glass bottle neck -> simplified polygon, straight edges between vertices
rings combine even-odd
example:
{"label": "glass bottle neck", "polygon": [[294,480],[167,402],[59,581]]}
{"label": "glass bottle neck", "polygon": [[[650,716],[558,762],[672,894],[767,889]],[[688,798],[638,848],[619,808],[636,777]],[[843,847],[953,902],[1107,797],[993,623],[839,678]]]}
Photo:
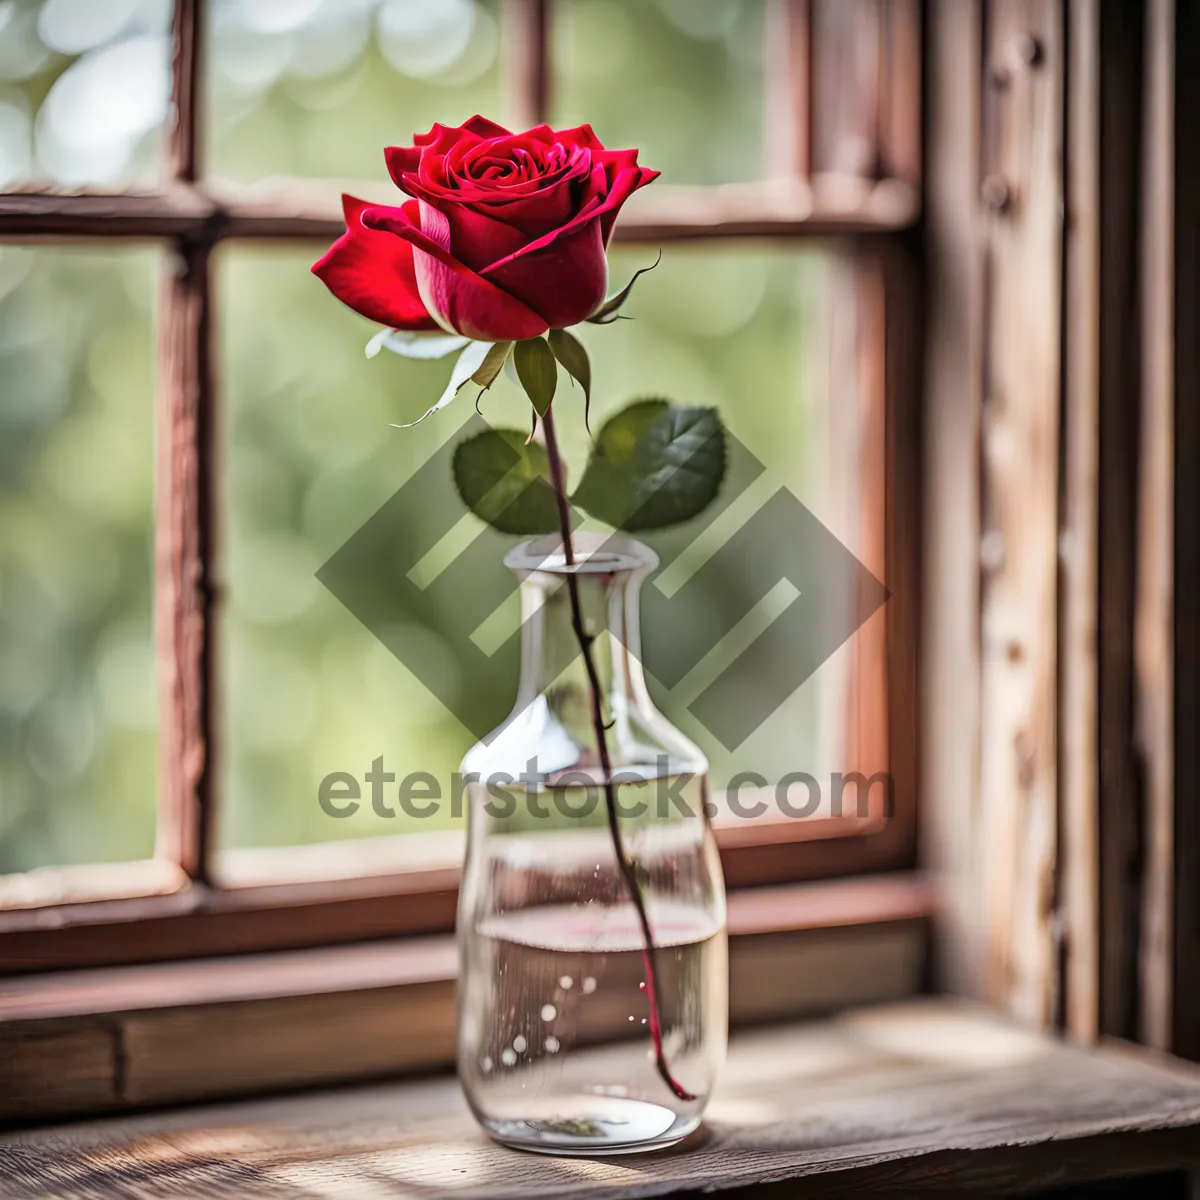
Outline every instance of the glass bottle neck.
{"label": "glass bottle neck", "polygon": [[534,774],[550,782],[566,771],[578,771],[599,777],[600,757],[591,683],[581,645],[569,581],[575,584],[583,635],[587,638],[599,692],[606,747],[613,770],[626,770],[648,779],[670,773],[702,773],[708,768],[702,752],[660,714],[650,699],[641,662],[639,603],[641,583],[659,563],[653,552],[641,544],[613,537],[576,533],[573,540],[575,564],[568,567],[557,537],[520,544],[504,560],[521,581],[522,650],[521,673],[515,705],[507,721],[466,757],[471,770]]}

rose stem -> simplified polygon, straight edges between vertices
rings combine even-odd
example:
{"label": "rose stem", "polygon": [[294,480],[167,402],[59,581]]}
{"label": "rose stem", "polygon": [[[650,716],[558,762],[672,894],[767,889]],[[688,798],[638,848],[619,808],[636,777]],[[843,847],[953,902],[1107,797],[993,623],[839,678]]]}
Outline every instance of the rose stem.
{"label": "rose stem", "polygon": [[604,783],[607,818],[617,863],[637,913],[643,937],[643,958],[646,977],[645,986],[649,1009],[649,1020],[657,1070],[669,1089],[681,1100],[691,1101],[697,1098],[681,1086],[671,1072],[664,1053],[657,990],[656,950],[644,900],[634,867],[625,851],[619,825],[603,709],[601,687],[591,651],[592,638],[585,631],[577,579],[571,535],[570,513],[552,411],[548,408],[542,421],[567,570],[565,574],[572,615],[573,628],[582,653],[589,684],[593,725]]}

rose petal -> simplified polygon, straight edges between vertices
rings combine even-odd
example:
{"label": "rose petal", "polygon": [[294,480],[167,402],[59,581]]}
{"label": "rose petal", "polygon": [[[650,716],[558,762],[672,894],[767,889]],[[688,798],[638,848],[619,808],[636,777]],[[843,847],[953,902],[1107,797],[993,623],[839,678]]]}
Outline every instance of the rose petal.
{"label": "rose petal", "polygon": [[[312,271],[338,299],[367,318],[393,328],[416,331],[436,330],[440,327],[427,311],[418,291],[412,245],[385,233],[363,226],[361,215],[368,204],[349,195],[342,195],[347,230],[312,267]],[[415,211],[418,202],[408,201]]]}
{"label": "rose petal", "polygon": [[541,316],[551,328],[562,328],[582,322],[603,302],[607,289],[608,273],[600,217],[593,217],[565,236],[541,240],[547,244],[534,251],[511,256],[504,264],[486,271],[485,276],[522,301]]}
{"label": "rose petal", "polygon": [[[452,251],[478,271],[510,254],[526,242],[567,223],[597,191],[607,192],[607,180],[602,170],[596,172],[598,183],[576,190],[588,161],[583,158],[578,168],[540,190],[534,180],[527,187],[514,188],[442,190],[428,187],[410,175],[403,176],[403,190],[442,212],[450,220],[453,233]],[[494,229],[494,241],[488,234],[463,231],[463,236],[469,239],[468,246],[461,249],[458,240],[460,218],[465,226],[470,219],[461,217],[462,213],[473,211],[509,228],[509,233]]]}
{"label": "rose petal", "polygon": [[[655,179],[659,173],[642,168],[623,169],[618,175],[607,195],[595,202],[586,204],[574,218],[564,226],[551,231],[489,267],[481,273],[492,279],[499,270],[515,259],[545,248],[561,237],[569,235],[576,229],[596,217],[600,217],[603,245],[607,245],[619,209],[634,191]],[[598,165],[593,171],[593,175],[602,170]]]}
{"label": "rose petal", "polygon": [[443,206],[429,203],[423,195],[419,202],[421,206],[421,229],[428,230],[432,222],[427,210],[436,209],[449,224],[450,234],[449,249],[455,258],[476,272],[507,256],[528,242],[528,234],[498,218],[463,204],[447,203]]}
{"label": "rose petal", "polygon": [[431,207],[421,211],[420,218],[428,216],[429,224],[419,229],[414,223],[407,204],[401,208],[374,205],[361,214],[364,225],[396,235],[412,245],[418,291],[429,312],[435,316],[442,327],[474,339],[489,341],[519,340],[545,333],[549,324],[529,307],[458,260],[449,252],[450,228],[444,216]]}
{"label": "rose petal", "polygon": [[608,246],[620,207],[634,192],[660,176],[660,172],[644,168],[633,167],[620,169],[603,205],[603,214],[601,218],[604,246]]}

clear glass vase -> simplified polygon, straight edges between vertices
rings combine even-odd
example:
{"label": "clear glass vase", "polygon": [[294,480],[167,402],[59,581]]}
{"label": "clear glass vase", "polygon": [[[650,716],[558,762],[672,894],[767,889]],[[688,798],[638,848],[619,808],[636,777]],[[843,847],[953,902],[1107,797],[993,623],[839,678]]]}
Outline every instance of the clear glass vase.
{"label": "clear glass vase", "polygon": [[[472,749],[462,764],[469,798],[467,853],[459,904],[459,1075],[473,1113],[492,1137],[515,1146],[557,1154],[621,1153],[667,1146],[697,1128],[726,1051],[728,981],[723,878],[706,810],[708,764],[702,753],[655,709],[646,690],[640,659],[638,604],[640,584],[658,562],[652,551],[637,542],[577,533],[573,539],[575,566],[567,567],[558,537],[520,544],[504,560],[521,581],[522,663],[517,699],[508,721]],[[600,688],[611,776],[602,772],[588,676],[575,629],[566,574],[572,571]],[[646,950],[645,924],[649,924],[654,950]],[[614,845],[614,824],[625,863]]]}

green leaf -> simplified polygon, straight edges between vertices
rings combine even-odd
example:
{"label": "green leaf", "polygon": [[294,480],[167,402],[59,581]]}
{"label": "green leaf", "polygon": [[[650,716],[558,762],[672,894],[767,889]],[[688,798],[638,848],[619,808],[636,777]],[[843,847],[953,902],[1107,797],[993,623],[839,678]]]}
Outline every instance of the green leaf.
{"label": "green leaf", "polygon": [[417,333],[386,328],[376,333],[366,344],[365,353],[368,359],[376,357],[383,348],[403,356],[415,359],[437,359],[459,350],[466,346],[469,339],[460,336],[434,333]]}
{"label": "green leaf", "polygon": [[415,421],[403,424],[391,424],[396,428],[410,428],[451,402],[464,384],[481,368],[494,344],[478,341],[470,341],[463,350],[452,371],[449,383],[439,400]]}
{"label": "green leaf", "polygon": [[585,471],[571,503],[615,528],[633,532],[667,527],[696,517],[717,495],[725,470],[724,431],[715,410],[674,405],[663,399],[652,398],[634,402],[607,422],[596,439]]}
{"label": "green leaf", "polygon": [[514,364],[521,384],[539,416],[544,416],[549,407],[555,393],[557,373],[556,360],[547,342],[541,337],[522,340],[517,343],[514,352]]}
{"label": "green leaf", "polygon": [[511,341],[494,343],[485,356],[478,370],[470,377],[485,390],[491,387],[505,365],[513,345]]}
{"label": "green leaf", "polygon": [[638,278],[658,266],[661,261],[662,255],[660,250],[656,262],[650,266],[637,271],[623,289],[607,299],[591,316],[585,319],[590,323],[601,324],[607,324],[619,319],[619,310],[628,298]]}
{"label": "green leaf", "polygon": [[549,346],[556,359],[581,386],[585,394],[585,424],[589,429],[591,368],[587,350],[571,333],[561,329],[552,329],[549,333]]}
{"label": "green leaf", "polygon": [[525,444],[524,434],[512,429],[489,429],[463,442],[456,448],[453,459],[453,475],[459,495],[470,510],[501,532],[522,535],[554,532],[558,527],[556,500],[549,480],[549,465],[544,447],[537,443]]}

